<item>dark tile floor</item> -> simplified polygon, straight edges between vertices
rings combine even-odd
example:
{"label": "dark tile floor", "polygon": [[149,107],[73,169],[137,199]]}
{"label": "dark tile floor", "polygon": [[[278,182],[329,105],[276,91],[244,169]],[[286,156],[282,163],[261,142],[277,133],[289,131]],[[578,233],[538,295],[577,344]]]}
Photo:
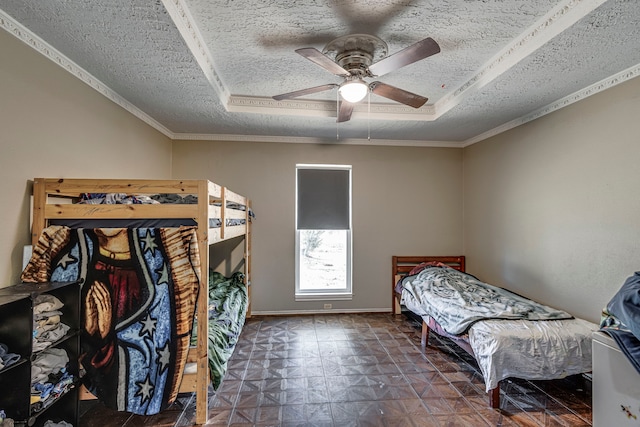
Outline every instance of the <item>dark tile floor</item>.
{"label": "dark tile floor", "polygon": [[[229,364],[227,374],[218,392],[211,394],[208,426],[448,426],[591,426],[591,403],[590,382],[578,377],[552,381],[511,380],[502,385],[501,410],[489,409],[482,378],[473,359],[448,340],[432,335],[426,352],[420,350],[420,324],[406,317],[387,314],[353,314],[286,317],[254,317],[248,321]],[[98,403],[82,402],[80,426],[195,426],[195,397],[185,394],[170,408],[159,415],[144,417],[110,411]]]}

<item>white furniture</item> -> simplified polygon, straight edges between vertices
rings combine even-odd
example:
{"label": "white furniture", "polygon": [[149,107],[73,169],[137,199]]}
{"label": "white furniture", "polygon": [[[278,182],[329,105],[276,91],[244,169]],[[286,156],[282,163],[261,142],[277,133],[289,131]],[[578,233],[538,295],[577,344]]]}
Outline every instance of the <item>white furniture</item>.
{"label": "white furniture", "polygon": [[608,334],[601,332],[594,332],[592,344],[593,348],[593,386],[592,390],[593,408],[593,427],[613,427],[640,426],[640,375],[620,349],[615,341]]}

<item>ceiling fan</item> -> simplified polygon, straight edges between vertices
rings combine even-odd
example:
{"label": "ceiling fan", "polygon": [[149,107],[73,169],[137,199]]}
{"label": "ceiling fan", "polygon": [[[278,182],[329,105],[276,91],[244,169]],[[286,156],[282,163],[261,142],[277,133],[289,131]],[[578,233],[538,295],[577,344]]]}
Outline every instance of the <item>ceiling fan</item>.
{"label": "ceiling fan", "polygon": [[340,84],[331,83],[274,96],[273,100],[282,100],[294,98],[337,88],[342,99],[339,104],[337,122],[349,121],[355,104],[363,99],[369,91],[375,94],[418,109],[427,102],[427,98],[378,81],[368,83],[363,79],[378,77],[400,68],[428,57],[440,52],[440,46],[431,38],[426,38],[400,51],[388,56],[388,45],[378,37],[366,34],[354,34],[337,38],[326,45],[322,52],[312,47],[296,49],[295,52],[335,75],[343,77],[344,81]]}

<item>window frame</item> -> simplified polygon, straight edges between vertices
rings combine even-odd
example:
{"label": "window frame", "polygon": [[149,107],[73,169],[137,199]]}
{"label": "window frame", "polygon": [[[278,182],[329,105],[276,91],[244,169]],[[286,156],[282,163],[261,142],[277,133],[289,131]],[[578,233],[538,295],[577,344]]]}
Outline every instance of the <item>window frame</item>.
{"label": "window frame", "polygon": [[[295,228],[295,301],[302,301],[327,300],[351,300],[353,295],[352,272],[352,243],[353,233],[352,210],[352,165],[322,164],[296,164],[295,171],[295,220],[294,224]],[[348,170],[348,207],[349,227],[346,231],[346,279],[345,288],[341,289],[300,289],[301,279],[301,232],[298,228],[298,171],[302,169],[337,170]]]}

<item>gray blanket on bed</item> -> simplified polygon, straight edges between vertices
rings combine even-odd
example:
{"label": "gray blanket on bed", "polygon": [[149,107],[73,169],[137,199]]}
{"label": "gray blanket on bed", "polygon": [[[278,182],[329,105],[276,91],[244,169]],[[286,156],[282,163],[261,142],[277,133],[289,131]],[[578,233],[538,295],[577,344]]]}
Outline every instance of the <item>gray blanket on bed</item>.
{"label": "gray blanket on bed", "polygon": [[487,319],[555,320],[573,318],[570,314],[538,303],[501,288],[487,284],[468,274],[463,273],[451,268],[429,267],[414,275],[405,277],[402,281],[402,302],[406,304],[407,299],[412,299],[412,307],[420,307],[423,312],[415,313],[421,316],[427,315],[433,317],[448,333],[457,335],[465,332],[476,321]]}

